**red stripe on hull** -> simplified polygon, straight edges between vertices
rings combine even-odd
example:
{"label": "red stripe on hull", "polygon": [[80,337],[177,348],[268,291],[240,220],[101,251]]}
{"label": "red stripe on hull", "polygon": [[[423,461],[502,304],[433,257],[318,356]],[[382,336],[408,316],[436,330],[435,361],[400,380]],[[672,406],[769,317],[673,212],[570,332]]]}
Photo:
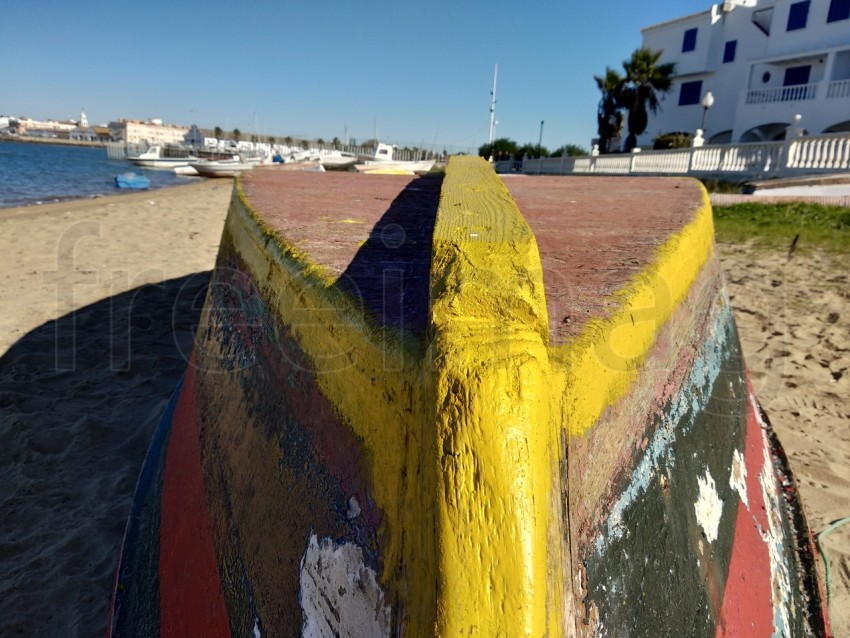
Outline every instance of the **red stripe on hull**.
{"label": "red stripe on hull", "polygon": [[[769,460],[765,458],[765,442],[761,427],[756,418],[752,399],[748,402],[745,453],[747,505],[741,500],[738,504],[734,540],[720,618],[717,625],[716,638],[748,638],[773,635],[773,618],[771,572],[770,557],[766,539],[769,523],[760,476]],[[769,484],[774,485],[775,479]]]}
{"label": "red stripe on hull", "polygon": [[201,465],[196,413],[194,367],[191,361],[175,412],[165,466],[162,493],[159,576],[160,582],[160,636],[196,636],[227,638],[230,634],[229,625],[212,536]]}

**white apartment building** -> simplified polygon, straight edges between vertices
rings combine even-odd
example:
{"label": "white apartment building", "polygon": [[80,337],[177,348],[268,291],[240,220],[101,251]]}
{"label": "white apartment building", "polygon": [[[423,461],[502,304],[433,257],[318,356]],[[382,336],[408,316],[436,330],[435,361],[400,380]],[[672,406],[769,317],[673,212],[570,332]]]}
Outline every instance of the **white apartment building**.
{"label": "white apartment building", "polygon": [[122,119],[116,122],[110,122],[109,126],[111,138],[115,141],[122,141],[128,144],[136,144],[145,142],[152,145],[182,144],[186,135],[189,131],[188,127],[164,124],[158,119],[152,119],[148,122],[143,121]]}
{"label": "white apartment building", "polygon": [[[676,63],[675,77],[671,91],[662,98],[660,111],[651,116],[645,133],[638,138],[639,145],[648,147],[659,134],[679,131],[693,133],[704,124],[705,138],[710,143],[765,141],[783,139],[787,128],[799,114],[807,134],[850,131],[850,0],[728,0],[705,11],[642,29],[642,43],[645,48],[664,51],[659,61]],[[704,98],[710,91],[714,102],[706,110]]]}

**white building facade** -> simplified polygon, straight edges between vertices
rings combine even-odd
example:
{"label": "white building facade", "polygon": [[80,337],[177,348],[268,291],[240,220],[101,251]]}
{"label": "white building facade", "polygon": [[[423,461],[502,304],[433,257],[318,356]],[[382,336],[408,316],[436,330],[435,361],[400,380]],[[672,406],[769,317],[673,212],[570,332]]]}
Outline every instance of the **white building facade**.
{"label": "white building facade", "polygon": [[155,119],[146,122],[142,121],[122,119],[116,122],[110,122],[109,127],[112,139],[116,141],[121,141],[127,144],[134,144],[145,143],[153,145],[182,144],[185,136],[189,132],[189,127],[163,124],[161,120]]}
{"label": "white building facade", "polygon": [[[705,131],[704,138],[711,143],[770,141],[782,139],[797,114],[802,116],[802,125],[808,134],[850,132],[850,0],[728,0],[705,11],[642,29],[643,47],[663,51],[659,63],[676,63],[675,77],[671,90],[662,98],[660,111],[650,117],[646,132],[637,139],[640,146],[651,146],[654,138],[663,133]],[[714,101],[703,99],[710,92]]]}

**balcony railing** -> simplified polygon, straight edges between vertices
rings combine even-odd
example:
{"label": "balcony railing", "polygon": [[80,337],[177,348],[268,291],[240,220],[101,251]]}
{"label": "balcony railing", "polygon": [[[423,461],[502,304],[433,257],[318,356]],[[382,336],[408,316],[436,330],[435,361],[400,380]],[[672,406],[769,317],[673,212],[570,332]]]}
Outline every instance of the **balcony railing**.
{"label": "balcony railing", "polygon": [[[850,171],[850,132],[823,135],[794,137],[785,141],[714,145],[707,145],[694,148],[582,157],[562,157],[524,160],[519,171],[526,174],[693,175],[720,177],[726,176],[739,180],[810,173],[826,173]],[[518,170],[512,159],[495,164],[496,172],[512,172]]]}
{"label": "balcony railing", "polygon": [[830,82],[827,91],[827,98],[843,98],[850,97],[850,79],[843,80],[839,80]]}
{"label": "balcony railing", "polygon": [[760,89],[749,90],[747,94],[746,104],[759,104],[781,102],[812,100],[816,98],[816,94],[817,84],[815,83],[806,84]]}

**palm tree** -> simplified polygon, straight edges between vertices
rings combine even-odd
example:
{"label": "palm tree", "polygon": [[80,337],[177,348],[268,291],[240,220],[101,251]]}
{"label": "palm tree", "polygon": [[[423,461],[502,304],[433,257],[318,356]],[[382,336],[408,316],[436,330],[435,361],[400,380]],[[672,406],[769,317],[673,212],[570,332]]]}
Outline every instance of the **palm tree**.
{"label": "palm tree", "polygon": [[233,131],[232,135],[235,141],[239,142],[241,135],[240,129],[236,128]]}
{"label": "palm tree", "polygon": [[217,125],[214,129],[214,135],[216,139],[220,139],[222,135],[222,129],[218,126]]}
{"label": "palm tree", "polygon": [[601,153],[610,153],[610,142],[619,136],[622,129],[623,119],[622,109],[624,108],[623,99],[623,93],[624,79],[616,70],[606,67],[605,77],[594,76],[597,86],[602,94],[597,111],[599,142],[598,146]]}
{"label": "palm tree", "polygon": [[630,151],[636,146],[637,136],[645,132],[648,122],[648,114],[657,112],[660,106],[659,95],[667,93],[670,89],[675,68],[675,63],[657,64],[664,51],[655,51],[645,48],[635,50],[630,59],[623,62],[625,77],[622,99],[628,111],[628,127],[629,133],[626,143],[626,150]]}

